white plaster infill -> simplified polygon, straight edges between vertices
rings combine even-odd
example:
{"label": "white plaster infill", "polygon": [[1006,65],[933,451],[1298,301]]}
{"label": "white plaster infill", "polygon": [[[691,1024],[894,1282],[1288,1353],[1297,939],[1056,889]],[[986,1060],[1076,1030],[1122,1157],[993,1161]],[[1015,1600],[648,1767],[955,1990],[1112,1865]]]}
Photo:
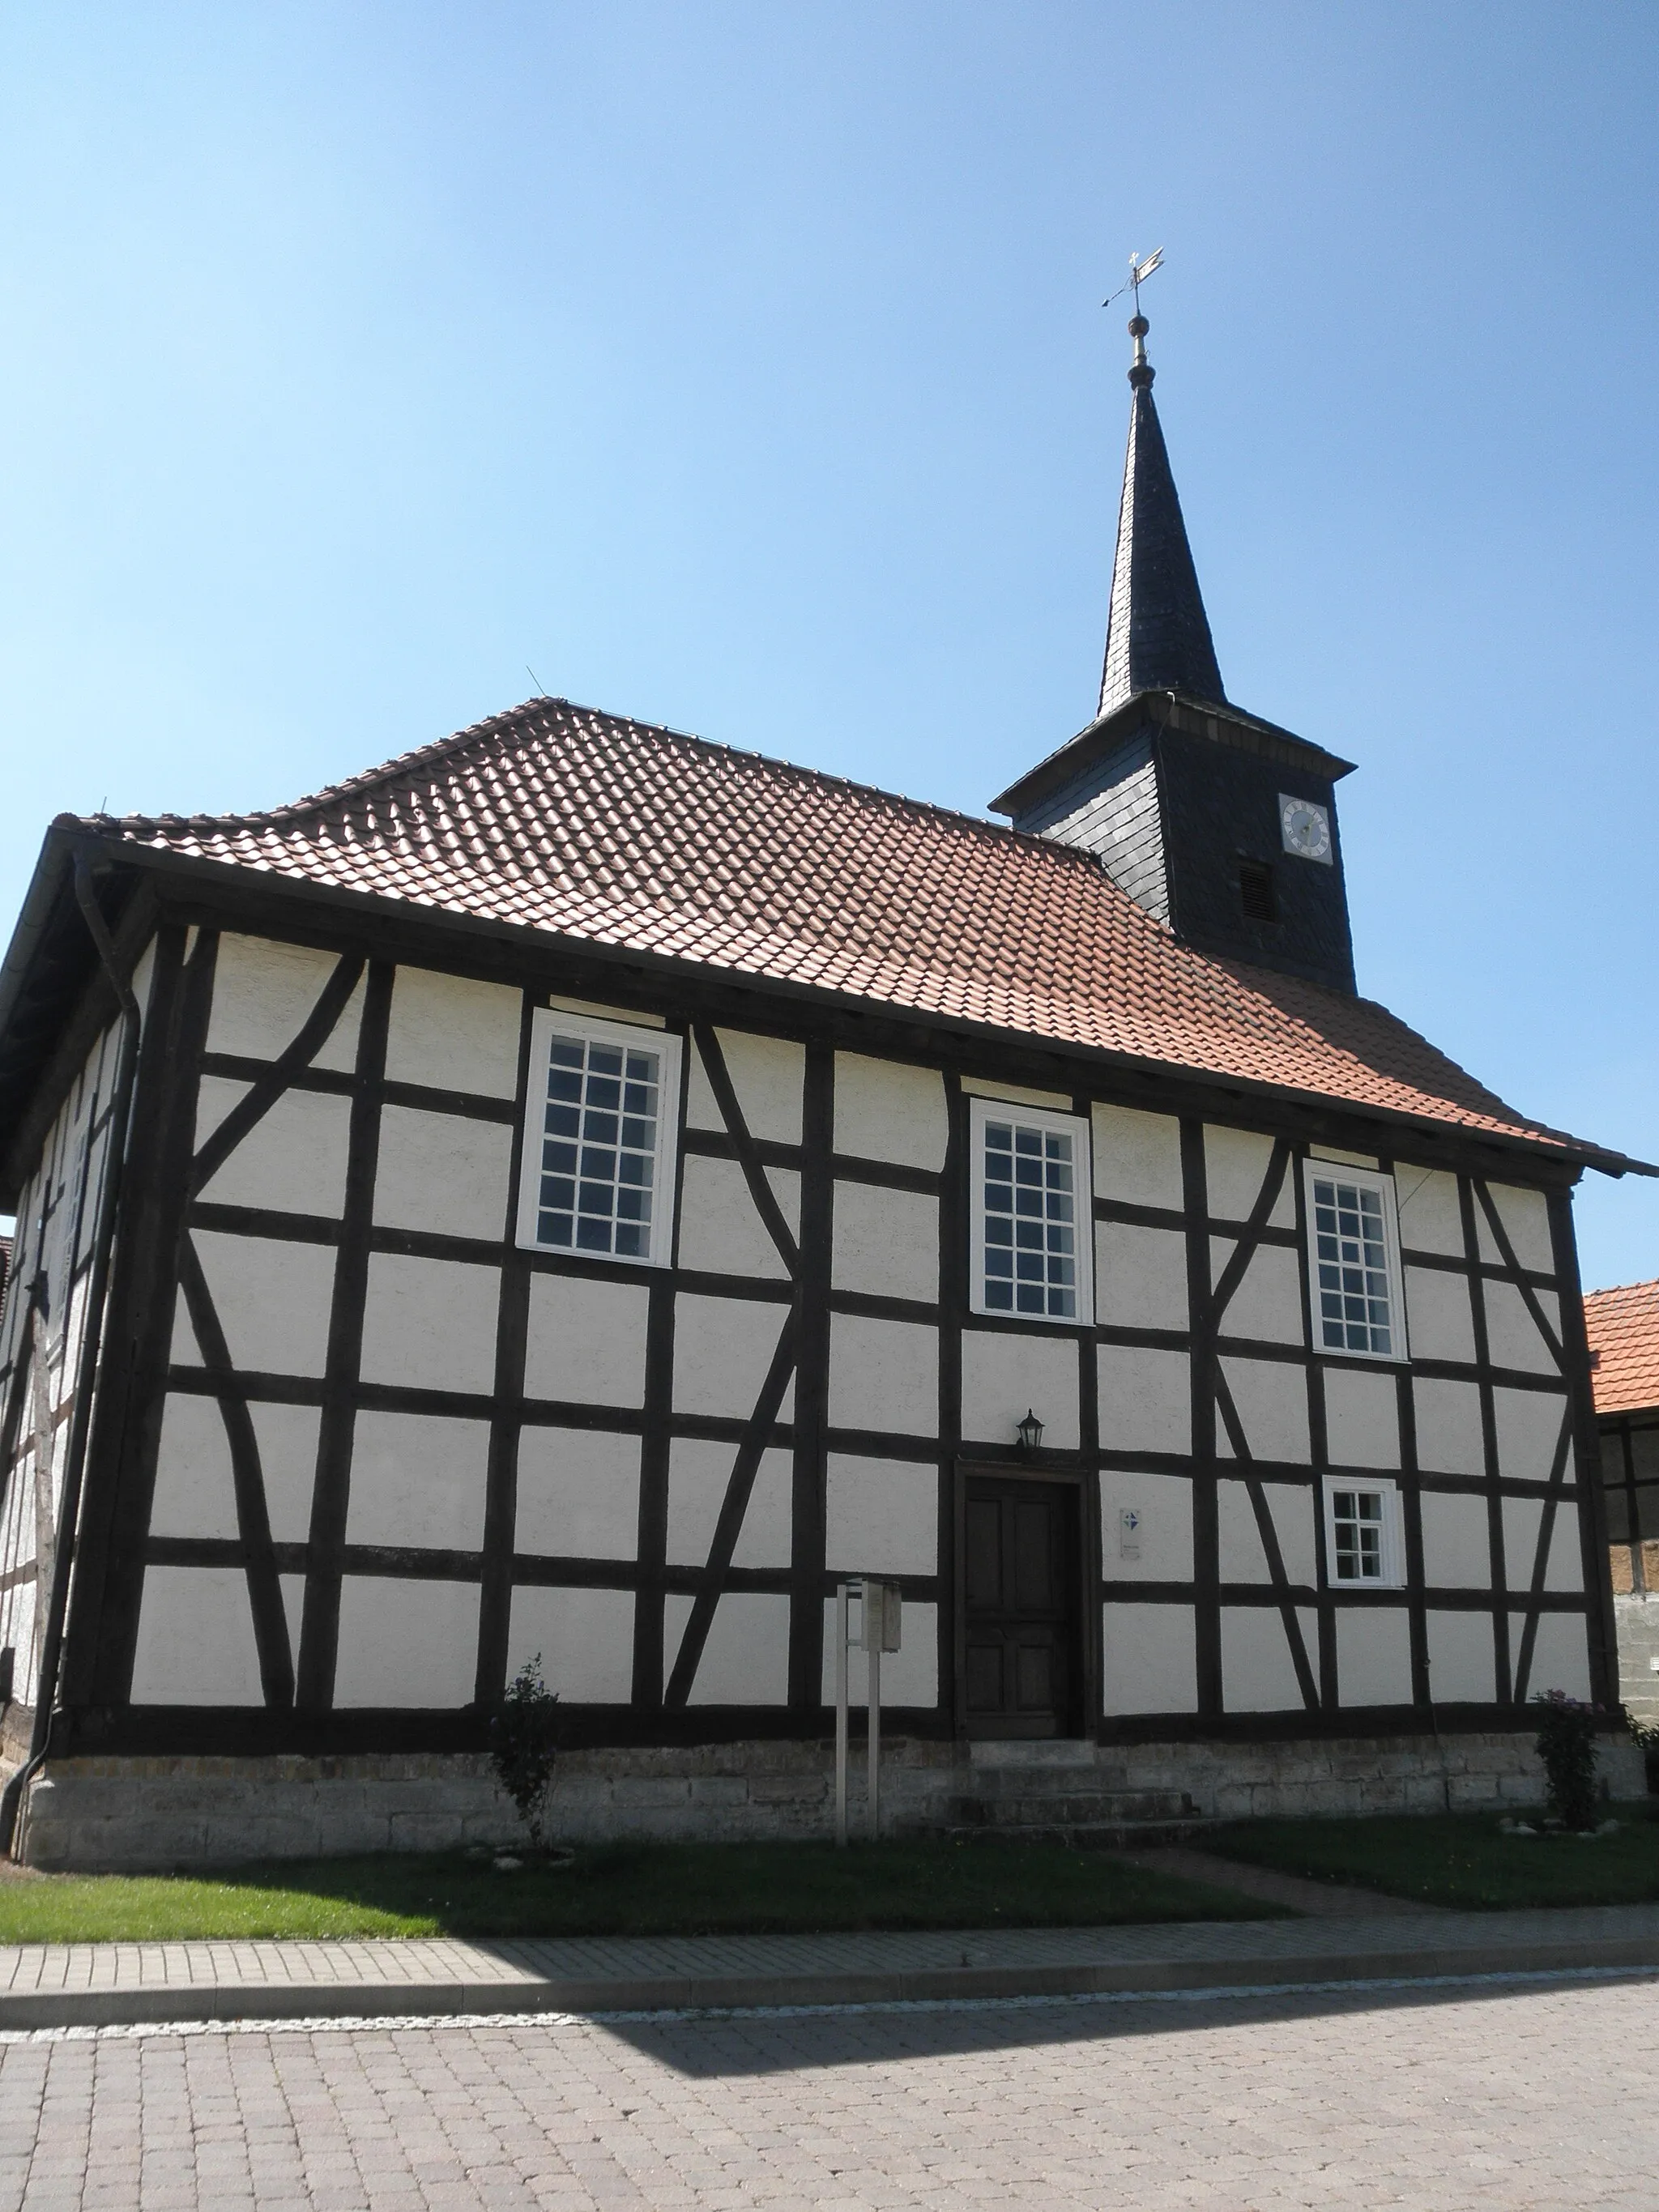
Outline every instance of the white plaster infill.
{"label": "white plaster infill", "polygon": [[1106,1929],[1006,1929],[802,1936],[478,1942],[439,1939],[321,1942],[233,1941],[11,1947],[0,1951],[0,2034],[62,2028],[259,2021],[297,2022],[852,2004],[1303,1987],[1311,1984],[1659,1971],[1659,1905],[1560,1911],[1170,1924]]}

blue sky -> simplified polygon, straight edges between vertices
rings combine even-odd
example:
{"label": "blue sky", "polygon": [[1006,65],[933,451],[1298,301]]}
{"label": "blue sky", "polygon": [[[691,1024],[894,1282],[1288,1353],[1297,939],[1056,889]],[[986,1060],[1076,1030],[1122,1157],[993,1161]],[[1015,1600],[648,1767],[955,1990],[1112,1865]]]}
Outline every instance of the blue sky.
{"label": "blue sky", "polygon": [[[1659,993],[1653,959],[1659,254],[1659,10],[1643,5],[1122,5],[507,0],[33,3],[0,20],[0,717],[7,765],[0,901],[14,913],[46,820],[60,809],[222,810],[280,802],[544,690],[972,809],[1087,720],[1097,678],[1127,396],[1122,305],[1100,312],[1133,248],[1168,250],[1146,299],[1162,410],[1231,696],[1360,763],[1340,793],[1361,983],[1527,1110],[1648,1158],[1659,1158]],[[1659,1274],[1659,1185],[1589,1178],[1578,1203],[1588,1283]]]}

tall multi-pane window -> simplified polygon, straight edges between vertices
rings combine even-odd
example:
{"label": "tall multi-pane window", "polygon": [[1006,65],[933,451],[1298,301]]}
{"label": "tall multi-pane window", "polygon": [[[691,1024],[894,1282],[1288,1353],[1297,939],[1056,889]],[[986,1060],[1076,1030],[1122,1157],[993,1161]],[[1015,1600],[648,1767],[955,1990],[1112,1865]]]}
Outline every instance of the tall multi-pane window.
{"label": "tall multi-pane window", "polygon": [[1308,1163],[1308,1205],[1311,1246],[1310,1273],[1315,1345],[1321,1351],[1399,1360],[1407,1356],[1400,1295],[1401,1274],[1392,1183],[1385,1176]]}
{"label": "tall multi-pane window", "polygon": [[584,1255],[652,1262],[666,1261],[672,1224],[674,1124],[678,1105],[679,1041],[667,1035],[540,1011],[536,1017],[520,1219],[521,1243]]}
{"label": "tall multi-pane window", "polygon": [[1328,1578],[1334,1587],[1397,1587],[1400,1582],[1398,1533],[1396,1524],[1397,1492],[1392,1482],[1374,1480],[1361,1483],[1333,1477],[1326,1485]]}
{"label": "tall multi-pane window", "polygon": [[1091,1249],[1092,1235],[1088,1126],[1079,1120],[1030,1109],[1012,1109],[977,1097],[972,1103],[974,1182],[971,1304],[974,1311],[1066,1323],[1091,1317]]}

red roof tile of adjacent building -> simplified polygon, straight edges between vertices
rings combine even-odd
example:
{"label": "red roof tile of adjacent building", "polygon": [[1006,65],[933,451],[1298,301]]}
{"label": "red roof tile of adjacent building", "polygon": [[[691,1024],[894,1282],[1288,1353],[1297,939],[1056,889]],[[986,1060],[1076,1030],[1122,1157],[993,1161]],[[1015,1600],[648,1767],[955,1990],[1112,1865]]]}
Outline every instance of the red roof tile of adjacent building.
{"label": "red roof tile of adjacent building", "polygon": [[240,817],[94,817],[82,825],[126,842],[308,883],[399,899],[424,908],[556,932],[597,945],[667,956],[750,977],[850,994],[884,1006],[960,1018],[1032,1038],[1261,1085],[1586,1156],[1597,1150],[1524,1118],[1376,1004],[1188,948],[1132,901],[1089,854],[928,805],[555,699],[539,699],[288,807]]}
{"label": "red roof tile of adjacent building", "polygon": [[1584,1311],[1592,1359],[1595,1400],[1597,1414],[1611,1414],[1659,1407],[1659,1279],[1586,1293]]}

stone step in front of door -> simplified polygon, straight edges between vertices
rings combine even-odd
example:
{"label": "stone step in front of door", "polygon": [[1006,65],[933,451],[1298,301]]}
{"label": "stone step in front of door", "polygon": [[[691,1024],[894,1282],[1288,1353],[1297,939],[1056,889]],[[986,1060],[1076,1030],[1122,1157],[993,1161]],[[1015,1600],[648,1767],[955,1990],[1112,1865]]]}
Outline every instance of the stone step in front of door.
{"label": "stone step in front of door", "polygon": [[1200,1808],[1185,1790],[1132,1786],[1128,1767],[1123,1758],[1084,1737],[981,1741],[969,1743],[966,1771],[957,1768],[953,1787],[941,1796],[929,1827],[957,1838],[1050,1840],[1116,1845],[1178,1841],[1202,1823]]}
{"label": "stone step in front of door", "polygon": [[1041,1737],[1028,1739],[973,1739],[967,1745],[969,1761],[976,1775],[981,1771],[998,1771],[1007,1769],[1095,1768],[1101,1764],[1101,1751],[1093,1740],[1087,1737]]}
{"label": "stone step in front of door", "polygon": [[1163,1820],[1091,1820],[1071,1824],[988,1825],[978,1823],[932,1826],[918,1832],[957,1844],[973,1844],[991,1850],[1041,1844],[1059,1844],[1074,1849],[1146,1851],[1198,1843],[1215,1823],[1202,1819]]}
{"label": "stone step in front of door", "polygon": [[1074,1785],[1070,1790],[972,1792],[951,1795],[942,1808],[943,1824],[952,1829],[1019,1830],[1138,1826],[1151,1823],[1193,1823],[1199,1816],[1189,1798],[1182,1792],[1097,1790]]}
{"label": "stone step in front of door", "polygon": [[1006,1802],[1088,1797],[1127,1802],[1145,1798],[1168,1800],[1177,1814],[1195,1815],[1199,1808],[1185,1790],[1135,1786],[1126,1766],[1104,1763],[1093,1766],[1035,1767],[970,1767],[966,1775],[957,1777],[951,1796],[975,1799],[989,1806]]}

